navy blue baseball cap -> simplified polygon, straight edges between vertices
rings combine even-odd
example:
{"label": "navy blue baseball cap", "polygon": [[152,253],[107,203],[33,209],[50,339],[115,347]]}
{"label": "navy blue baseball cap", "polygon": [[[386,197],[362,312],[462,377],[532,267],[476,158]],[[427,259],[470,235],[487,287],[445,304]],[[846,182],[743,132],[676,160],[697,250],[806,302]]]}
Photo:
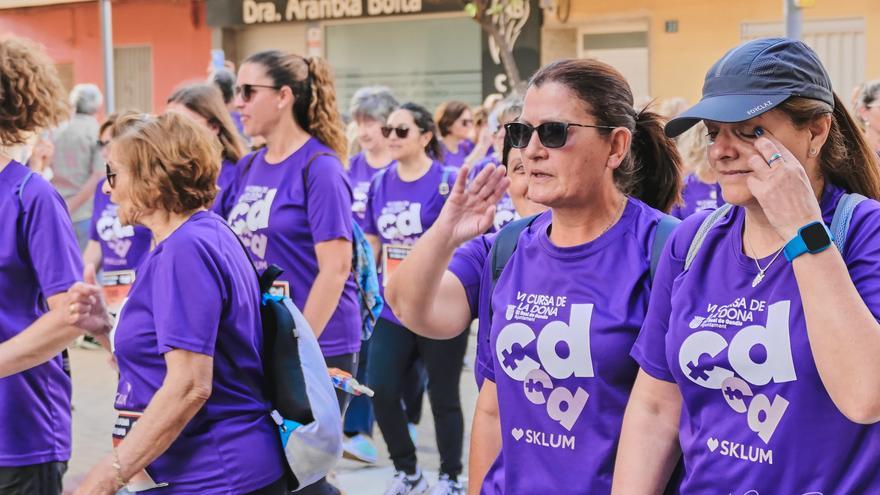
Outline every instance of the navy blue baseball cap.
{"label": "navy blue baseball cap", "polygon": [[744,43],[734,48],[712,66],[705,77],[701,101],[667,123],[665,130],[667,137],[675,137],[702,120],[732,123],[748,120],[770,110],[793,96],[820,100],[834,107],[834,97],[830,79],[816,53],[803,42],[786,38],[761,38]]}

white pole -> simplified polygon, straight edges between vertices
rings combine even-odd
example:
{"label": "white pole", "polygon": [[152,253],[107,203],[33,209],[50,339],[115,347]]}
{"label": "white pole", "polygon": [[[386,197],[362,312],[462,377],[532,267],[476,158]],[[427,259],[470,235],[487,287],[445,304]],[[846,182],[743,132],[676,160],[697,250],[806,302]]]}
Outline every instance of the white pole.
{"label": "white pole", "polygon": [[784,6],[786,33],[786,37],[797,40],[802,40],[802,9],[796,5],[795,0],[783,0]]}
{"label": "white pole", "polygon": [[115,111],[115,106],[113,50],[112,23],[112,13],[111,0],[100,0],[102,44],[104,76],[104,87],[105,107],[108,114]]}

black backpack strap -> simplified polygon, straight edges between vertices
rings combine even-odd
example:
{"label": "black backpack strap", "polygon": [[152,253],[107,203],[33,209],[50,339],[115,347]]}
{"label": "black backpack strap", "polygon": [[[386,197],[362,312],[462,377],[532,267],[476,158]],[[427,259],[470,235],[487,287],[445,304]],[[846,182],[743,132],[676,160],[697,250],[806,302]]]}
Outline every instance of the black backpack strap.
{"label": "black backpack strap", "polygon": [[490,252],[489,257],[492,263],[492,289],[502,273],[504,268],[516,249],[521,232],[530,227],[539,215],[534,215],[529,217],[523,218],[512,222],[502,228],[497,234]]}

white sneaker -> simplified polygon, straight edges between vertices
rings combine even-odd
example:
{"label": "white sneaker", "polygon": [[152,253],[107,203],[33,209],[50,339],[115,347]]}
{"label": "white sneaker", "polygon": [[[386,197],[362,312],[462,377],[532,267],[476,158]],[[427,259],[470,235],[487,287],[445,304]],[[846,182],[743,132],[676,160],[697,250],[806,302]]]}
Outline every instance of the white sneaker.
{"label": "white sneaker", "polygon": [[428,483],[420,470],[414,476],[410,477],[401,471],[397,471],[391,483],[385,493],[385,495],[417,495],[424,494],[428,489]]}
{"label": "white sneaker", "polygon": [[447,474],[441,474],[437,484],[433,486],[428,495],[462,495],[464,492],[463,486],[460,482],[451,480]]}

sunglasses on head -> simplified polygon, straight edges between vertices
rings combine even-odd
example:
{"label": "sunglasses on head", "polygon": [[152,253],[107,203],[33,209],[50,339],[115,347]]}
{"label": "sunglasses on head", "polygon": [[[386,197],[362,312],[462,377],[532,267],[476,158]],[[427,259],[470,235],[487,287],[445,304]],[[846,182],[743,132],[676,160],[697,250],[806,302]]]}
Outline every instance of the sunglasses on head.
{"label": "sunglasses on head", "polygon": [[533,132],[537,131],[538,137],[543,146],[550,148],[559,148],[565,145],[567,140],[568,130],[571,126],[591,128],[608,129],[614,129],[614,126],[582,124],[559,122],[545,122],[535,127],[529,124],[521,122],[513,122],[505,124],[506,135],[512,147],[520,149],[528,147]]}
{"label": "sunglasses on head", "polygon": [[396,134],[398,138],[404,139],[409,135],[410,128],[402,125],[397,127],[385,126],[381,126],[381,132],[384,137],[387,138],[391,135],[392,131]]}
{"label": "sunglasses on head", "polygon": [[250,84],[235,85],[234,92],[236,96],[241,96],[242,100],[246,103],[250,101],[255,91],[255,88],[264,88],[268,89],[279,90],[281,87],[268,85]]}
{"label": "sunglasses on head", "polygon": [[117,173],[112,170],[109,163],[105,163],[106,173],[106,180],[111,189],[115,187],[116,177]]}

